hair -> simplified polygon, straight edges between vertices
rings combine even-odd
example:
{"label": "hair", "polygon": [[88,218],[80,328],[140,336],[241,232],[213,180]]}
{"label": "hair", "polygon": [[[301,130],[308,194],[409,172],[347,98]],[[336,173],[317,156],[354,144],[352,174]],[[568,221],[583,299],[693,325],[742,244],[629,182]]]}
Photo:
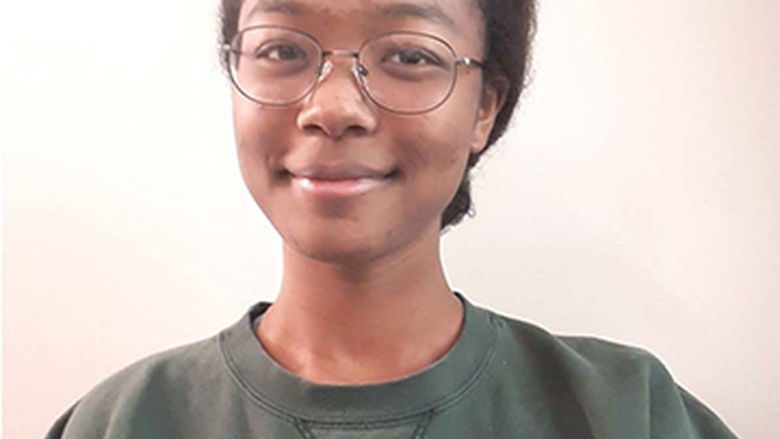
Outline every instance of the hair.
{"label": "hair", "polygon": [[[485,147],[478,153],[469,155],[466,169],[455,195],[442,213],[440,231],[461,222],[466,215],[471,216],[475,214],[471,194],[470,172],[485,153],[505,133],[521,94],[526,87],[531,56],[531,46],[536,27],[536,13],[535,0],[473,0],[483,16],[484,61],[484,85],[505,82],[505,101],[496,118]],[[220,15],[221,24],[220,47],[231,42],[238,30],[239,13],[243,0],[221,0]],[[228,71],[227,51],[222,51],[221,61],[223,68]]]}

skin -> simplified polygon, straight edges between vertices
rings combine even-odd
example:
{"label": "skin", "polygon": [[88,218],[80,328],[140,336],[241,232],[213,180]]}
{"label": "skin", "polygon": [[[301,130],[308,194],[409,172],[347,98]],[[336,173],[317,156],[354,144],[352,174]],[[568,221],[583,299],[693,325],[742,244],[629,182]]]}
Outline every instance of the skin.
{"label": "skin", "polygon": [[[363,95],[351,71],[352,59],[333,56],[333,70],[307,97],[295,104],[281,108],[261,107],[233,91],[232,102],[238,154],[242,175],[251,194],[283,239],[283,278],[277,299],[261,320],[256,335],[270,355],[284,368],[312,382],[335,384],[365,384],[397,379],[422,369],[443,356],[457,340],[462,320],[462,307],[446,281],[439,254],[441,213],[454,195],[465,169],[468,155],[483,149],[502,101],[501,87],[484,87],[480,70],[460,66],[454,92],[442,106],[428,113],[413,116],[393,114],[379,108]],[[403,29],[422,31],[438,35],[450,43],[458,56],[482,57],[482,16],[469,0],[451,0],[440,4],[454,22],[449,26],[436,20],[407,16],[384,16],[376,8],[399,0],[341,0],[337,2],[298,0],[310,10],[306,15],[284,11],[250,13],[259,0],[246,0],[240,12],[239,29],[254,24],[276,24],[294,27],[312,35],[327,49],[356,49],[368,38],[380,32]],[[307,164],[349,160],[396,173],[379,187],[363,195],[337,199],[316,198],[302,191],[283,170]]]}

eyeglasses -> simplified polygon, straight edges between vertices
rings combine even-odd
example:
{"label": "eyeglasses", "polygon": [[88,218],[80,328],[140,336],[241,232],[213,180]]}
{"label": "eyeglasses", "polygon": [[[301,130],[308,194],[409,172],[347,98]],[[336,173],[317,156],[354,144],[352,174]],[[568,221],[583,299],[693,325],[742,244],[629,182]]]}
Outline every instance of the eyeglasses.
{"label": "eyeglasses", "polygon": [[328,74],[333,66],[326,56],[346,56],[354,58],[352,72],[365,94],[377,105],[389,111],[404,114],[417,114],[433,110],[445,102],[454,89],[458,64],[483,68],[483,62],[469,57],[458,58],[450,45],[442,39],[433,35],[409,31],[397,31],[376,36],[364,42],[358,51],[344,50],[324,50],[314,37],[294,29],[278,26],[261,25],[246,28],[237,33],[230,44],[223,47],[228,53],[230,77],[237,90],[248,99],[262,105],[273,106],[290,105],[302,99]]}

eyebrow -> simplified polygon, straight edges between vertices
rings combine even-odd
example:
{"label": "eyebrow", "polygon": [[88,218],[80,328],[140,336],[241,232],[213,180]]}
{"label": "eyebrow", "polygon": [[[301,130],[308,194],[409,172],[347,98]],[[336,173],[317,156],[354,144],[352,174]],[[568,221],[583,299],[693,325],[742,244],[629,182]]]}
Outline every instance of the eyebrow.
{"label": "eyebrow", "polygon": [[428,2],[418,3],[398,2],[385,5],[379,7],[379,13],[384,16],[396,18],[412,17],[419,18],[439,23],[455,29],[455,22],[443,9],[438,2]]}
{"label": "eyebrow", "polygon": [[305,15],[313,13],[308,6],[295,0],[258,0],[253,6],[249,12],[249,17],[259,13],[279,13],[291,15]]}
{"label": "eyebrow", "polygon": [[[411,17],[418,18],[442,24],[453,29],[456,28],[455,22],[444,10],[438,2],[434,1],[419,2],[413,3],[404,1],[377,6],[377,11],[379,15],[392,18],[400,18]],[[278,13],[288,15],[316,15],[316,12],[304,3],[294,0],[260,0],[254,4],[249,13],[249,17],[259,13]]]}

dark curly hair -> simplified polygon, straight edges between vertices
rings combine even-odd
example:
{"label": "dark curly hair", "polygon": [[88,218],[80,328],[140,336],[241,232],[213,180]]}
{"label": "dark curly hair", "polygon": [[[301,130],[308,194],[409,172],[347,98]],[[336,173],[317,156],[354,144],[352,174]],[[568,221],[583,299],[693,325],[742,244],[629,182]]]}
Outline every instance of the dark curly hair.
{"label": "dark curly hair", "polygon": [[[505,132],[520,96],[527,83],[532,41],[536,27],[536,13],[535,0],[474,0],[483,17],[484,41],[485,85],[498,81],[506,81],[506,90],[505,103],[498,113],[486,145],[478,154],[471,154],[457,192],[442,214],[441,221],[441,230],[459,223],[466,215],[473,216],[474,212],[470,190],[470,171],[479,161],[481,157]],[[243,0],[221,0],[220,14],[221,24],[220,47],[231,42],[238,29],[239,14]],[[222,52],[221,62],[227,72],[227,52]]]}

